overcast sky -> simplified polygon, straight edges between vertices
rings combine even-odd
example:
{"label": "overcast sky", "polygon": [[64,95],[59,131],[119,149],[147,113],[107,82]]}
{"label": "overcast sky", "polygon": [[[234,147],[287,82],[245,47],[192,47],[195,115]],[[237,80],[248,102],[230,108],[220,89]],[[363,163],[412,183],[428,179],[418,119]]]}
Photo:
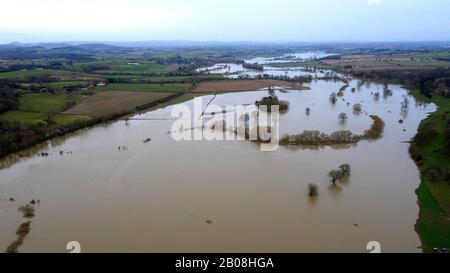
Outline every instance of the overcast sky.
{"label": "overcast sky", "polygon": [[0,0],[0,44],[13,41],[28,42],[67,41],[132,41],[165,40],[228,41],[402,41],[450,41],[450,0],[158,0]]}

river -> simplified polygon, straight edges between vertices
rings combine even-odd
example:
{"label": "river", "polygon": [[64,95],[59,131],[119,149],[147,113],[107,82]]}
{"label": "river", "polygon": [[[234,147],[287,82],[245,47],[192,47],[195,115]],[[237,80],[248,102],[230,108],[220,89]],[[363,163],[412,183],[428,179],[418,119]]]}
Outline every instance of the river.
{"label": "river", "polygon": [[[372,121],[368,115],[377,115],[386,122],[383,138],[372,142],[363,141],[352,147],[280,147],[276,152],[261,152],[258,145],[244,141],[174,141],[169,132],[174,121],[170,119],[171,106],[134,116],[128,122],[121,120],[83,130],[52,140],[23,152],[30,155],[16,160],[18,155],[2,159],[0,173],[0,247],[4,248],[15,239],[15,230],[24,220],[16,209],[34,198],[39,200],[29,233],[20,252],[68,252],[65,248],[68,241],[79,241],[83,252],[367,252],[366,246],[369,241],[379,241],[384,252],[420,252],[420,240],[414,229],[419,210],[415,191],[420,182],[418,170],[408,152],[409,144],[404,142],[415,136],[420,121],[435,110],[435,106],[416,102],[401,86],[389,85],[392,95],[383,96],[384,85],[369,82],[361,85],[357,79],[351,79],[350,85],[335,105],[330,103],[329,96],[341,88],[342,82],[315,80],[309,84],[311,90],[298,90],[276,91],[279,98],[290,102],[290,110],[280,116],[280,133],[300,133],[304,130],[318,130],[328,133],[338,130],[350,130],[358,134],[369,128]],[[211,101],[217,105],[236,104],[250,104],[267,95],[266,89],[248,92],[220,94]],[[353,167],[350,179],[332,186],[326,173],[343,163],[348,163]],[[308,183],[318,184],[320,193],[316,199],[307,196]],[[358,115],[352,113],[352,107],[356,102],[362,105],[364,112]],[[346,124],[338,123],[338,115],[341,111],[349,114]],[[407,113],[401,111],[401,103],[406,96],[410,102]],[[205,95],[202,100],[205,104],[214,97]],[[37,152],[49,152],[49,157],[38,156]],[[298,73],[287,68],[280,73]],[[381,94],[379,99],[373,98],[376,91]],[[312,110],[309,116],[304,113],[308,107]],[[151,138],[151,142],[144,143],[145,138]],[[186,106],[192,106],[193,102],[187,101]],[[7,201],[12,196],[16,202]]]}

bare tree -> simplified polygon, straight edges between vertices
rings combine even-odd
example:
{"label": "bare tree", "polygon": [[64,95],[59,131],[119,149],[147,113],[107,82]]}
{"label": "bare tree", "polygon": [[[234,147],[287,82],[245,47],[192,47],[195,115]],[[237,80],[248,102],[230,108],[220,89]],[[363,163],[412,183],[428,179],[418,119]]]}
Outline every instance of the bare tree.
{"label": "bare tree", "polygon": [[338,118],[340,122],[341,123],[345,123],[345,122],[347,119],[348,118],[346,113],[343,112],[339,114]]}

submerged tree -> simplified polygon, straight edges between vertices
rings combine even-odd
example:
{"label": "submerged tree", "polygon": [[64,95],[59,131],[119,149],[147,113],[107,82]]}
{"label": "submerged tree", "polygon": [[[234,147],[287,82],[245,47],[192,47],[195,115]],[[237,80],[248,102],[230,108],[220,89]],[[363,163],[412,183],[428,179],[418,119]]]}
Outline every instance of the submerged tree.
{"label": "submerged tree", "polygon": [[279,100],[277,96],[273,96],[264,97],[260,100],[255,102],[255,105],[259,107],[260,106],[267,106],[267,110],[270,111],[272,106],[278,105],[279,106],[279,110],[282,111],[288,110],[289,106],[289,101]]}
{"label": "submerged tree", "polygon": [[337,96],[336,93],[333,92],[330,96],[329,98],[331,103],[334,104],[336,104],[337,100]]}
{"label": "submerged tree", "polygon": [[348,118],[346,113],[343,112],[339,114],[338,118],[340,122],[341,123],[345,123],[345,122],[347,119]]}
{"label": "submerged tree", "polygon": [[406,112],[409,106],[409,101],[407,97],[404,97],[401,103],[401,108],[402,112]]}
{"label": "submerged tree", "polygon": [[376,100],[377,102],[380,98],[380,93],[378,92],[377,91],[374,95],[375,102]]}
{"label": "submerged tree", "polygon": [[319,192],[319,189],[317,185],[312,183],[310,184],[308,184],[308,194],[311,198],[312,197],[318,196]]}
{"label": "submerged tree", "polygon": [[353,112],[356,114],[360,114],[362,110],[362,105],[358,103],[354,105],[353,108]]}
{"label": "submerged tree", "polygon": [[348,164],[342,164],[339,168],[343,177],[349,177],[351,174],[351,166]]}
{"label": "submerged tree", "polygon": [[334,184],[339,180],[342,178],[342,172],[339,170],[330,170],[328,174],[328,176],[333,184]]}
{"label": "submerged tree", "polygon": [[348,164],[343,164],[341,165],[340,165],[338,170],[330,170],[328,174],[328,176],[333,184],[335,184],[338,180],[342,180],[343,178],[348,177],[351,175],[351,166]]}
{"label": "submerged tree", "polygon": [[386,84],[383,90],[383,97],[386,98],[393,95],[393,94],[392,90],[389,89],[387,85]]}

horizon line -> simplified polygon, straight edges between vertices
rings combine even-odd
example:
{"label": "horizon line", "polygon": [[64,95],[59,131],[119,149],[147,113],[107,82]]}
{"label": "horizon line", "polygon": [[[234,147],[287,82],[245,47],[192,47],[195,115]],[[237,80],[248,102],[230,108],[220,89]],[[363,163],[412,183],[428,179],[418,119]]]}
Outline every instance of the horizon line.
{"label": "horizon line", "polygon": [[382,43],[450,43],[450,40],[345,40],[323,41],[280,40],[234,40],[230,41],[220,40],[211,40],[167,39],[157,39],[153,40],[119,40],[115,41],[101,40],[65,40],[43,41],[23,42],[19,40],[8,42],[0,42],[0,45],[12,45],[17,44],[28,45],[51,44],[75,44],[79,45],[86,44],[98,44],[133,43],[190,43],[205,44],[209,43],[226,44],[250,43],[255,44],[341,44],[354,43],[359,44]]}

